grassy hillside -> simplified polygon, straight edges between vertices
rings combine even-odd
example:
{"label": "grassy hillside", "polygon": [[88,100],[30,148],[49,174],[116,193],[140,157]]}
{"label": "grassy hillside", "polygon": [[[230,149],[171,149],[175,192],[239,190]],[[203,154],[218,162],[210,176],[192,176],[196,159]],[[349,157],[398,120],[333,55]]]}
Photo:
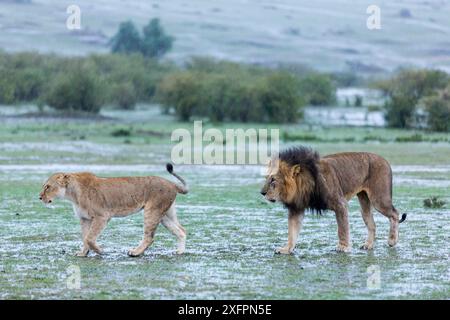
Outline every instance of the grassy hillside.
{"label": "grassy hillside", "polygon": [[65,10],[73,1],[32,0],[28,1],[0,0],[0,47],[9,51],[34,50],[49,51],[73,55],[107,51],[106,43],[121,21],[131,19],[141,26],[153,17],[160,17],[167,30],[177,38],[174,49],[168,57],[180,61],[191,55],[205,55],[247,62],[270,64],[279,62],[290,63],[303,63],[322,70],[378,71],[391,70],[401,65],[432,66],[450,70],[450,27],[448,20],[450,0],[431,1],[412,0],[396,1],[380,0],[382,29],[370,31],[366,27],[366,8],[372,1],[329,0],[309,1],[286,0],[270,1],[242,0],[195,1],[177,0],[164,1],[110,0],[89,1],[77,0],[82,12],[82,30],[75,32],[66,29],[65,22],[68,15]]}

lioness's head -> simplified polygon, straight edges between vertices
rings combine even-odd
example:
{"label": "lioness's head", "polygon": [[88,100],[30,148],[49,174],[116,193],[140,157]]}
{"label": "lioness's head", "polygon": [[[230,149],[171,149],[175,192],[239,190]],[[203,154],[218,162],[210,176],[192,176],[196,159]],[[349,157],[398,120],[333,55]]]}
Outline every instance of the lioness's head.
{"label": "lioness's head", "polygon": [[39,199],[46,204],[50,203],[56,198],[60,198],[64,197],[70,176],[68,174],[60,173],[53,174],[43,185],[41,193],[40,191]]}
{"label": "lioness's head", "polygon": [[286,206],[298,209],[310,208],[319,211],[324,209],[325,204],[321,203],[321,196],[318,192],[317,184],[318,170],[317,164],[319,160],[319,155],[311,149],[303,147],[294,147],[286,150],[280,153],[278,157],[273,159],[269,162],[267,174],[265,183],[260,193],[268,200],[272,202],[281,202]]}

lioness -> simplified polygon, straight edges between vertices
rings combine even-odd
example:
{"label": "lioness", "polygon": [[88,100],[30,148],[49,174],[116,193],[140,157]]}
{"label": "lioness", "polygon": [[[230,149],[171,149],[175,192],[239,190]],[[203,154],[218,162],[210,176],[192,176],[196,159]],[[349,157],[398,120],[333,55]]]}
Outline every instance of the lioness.
{"label": "lioness", "polygon": [[389,246],[395,246],[398,240],[398,224],[406,220],[406,213],[399,222],[399,214],[392,204],[392,172],[389,163],[384,159],[376,154],[361,152],[350,152],[334,154],[320,158],[317,152],[305,147],[293,147],[280,153],[278,157],[270,161],[265,184],[260,193],[269,201],[283,203],[288,210],[288,240],[287,245],[276,250],[277,253],[288,254],[293,252],[302,223],[305,209],[311,209],[318,212],[329,209],[335,211],[338,228],[338,236],[339,240],[337,251],[349,252],[350,248],[349,229],[347,202],[356,194],[361,205],[363,218],[368,230],[368,238],[361,248],[368,250],[373,248],[375,236],[375,223],[371,210],[372,206],[390,220],[390,230],[388,242]]}
{"label": "lioness", "polygon": [[97,238],[112,217],[123,217],[144,210],[144,238],[138,247],[129,250],[128,255],[133,257],[141,255],[152,243],[157,226],[160,222],[178,238],[177,254],[181,254],[185,251],[186,232],[177,219],[175,204],[176,193],[187,194],[188,189],[184,180],[174,172],[172,164],[167,164],[167,171],[181,181],[182,186],[156,176],[137,177],[100,178],[91,173],[54,173],[44,184],[39,199],[46,204],[50,203],[56,198],[63,198],[72,202],[75,215],[80,219],[83,244],[82,250],[75,255],[86,257],[91,249],[100,255],[103,251],[96,243]]}

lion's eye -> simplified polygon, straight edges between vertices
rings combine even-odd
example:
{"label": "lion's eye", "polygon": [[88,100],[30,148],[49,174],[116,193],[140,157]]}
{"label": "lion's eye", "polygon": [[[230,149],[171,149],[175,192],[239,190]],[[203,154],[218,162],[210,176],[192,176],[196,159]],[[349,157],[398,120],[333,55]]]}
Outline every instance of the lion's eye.
{"label": "lion's eye", "polygon": [[273,188],[275,187],[275,181],[274,180],[270,183],[270,187]]}

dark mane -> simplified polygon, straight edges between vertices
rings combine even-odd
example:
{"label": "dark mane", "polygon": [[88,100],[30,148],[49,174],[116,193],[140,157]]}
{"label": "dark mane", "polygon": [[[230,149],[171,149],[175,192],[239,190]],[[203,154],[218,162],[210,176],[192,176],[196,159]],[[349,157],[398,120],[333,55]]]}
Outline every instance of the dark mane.
{"label": "dark mane", "polygon": [[297,146],[281,151],[278,158],[290,166],[299,165],[303,169],[308,170],[314,181],[314,191],[309,196],[309,201],[304,206],[304,208],[298,208],[297,203],[289,204],[285,204],[288,208],[292,207],[295,209],[310,209],[319,214],[328,209],[324,194],[325,190],[323,187],[323,183],[319,176],[319,171],[318,164],[320,157],[318,153],[310,148],[302,146]]}

